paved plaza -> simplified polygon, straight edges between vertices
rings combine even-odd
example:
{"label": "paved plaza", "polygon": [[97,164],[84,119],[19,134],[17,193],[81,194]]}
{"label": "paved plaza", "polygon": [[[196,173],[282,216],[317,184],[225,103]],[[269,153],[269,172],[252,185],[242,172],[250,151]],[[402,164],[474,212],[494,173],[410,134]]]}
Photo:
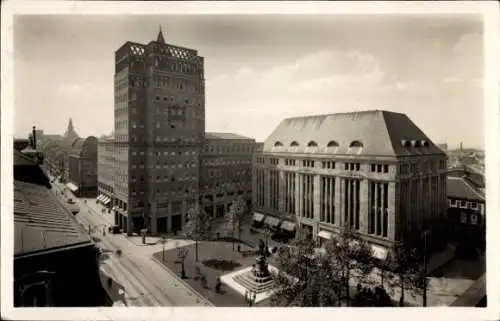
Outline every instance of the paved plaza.
{"label": "paved plaza", "polygon": [[[201,271],[206,277],[207,283],[205,288],[201,281],[196,278],[195,245],[192,244],[184,247],[189,251],[185,261],[186,282],[193,288],[216,306],[225,307],[238,307],[245,306],[244,296],[226,285],[222,286],[220,293],[216,293],[215,289],[216,279],[228,273],[246,268],[255,263],[255,248],[240,243],[241,251],[247,255],[237,252],[236,245],[234,250],[231,242],[222,241],[220,242],[200,242],[198,246],[199,250],[198,265]],[[163,262],[166,267],[174,272],[179,278],[181,275],[181,265],[179,261],[177,248],[165,251],[164,262],[162,250],[153,255],[159,263]],[[268,301],[261,301],[257,306],[266,306]],[[222,263],[220,267],[209,264],[213,262],[217,262]]]}

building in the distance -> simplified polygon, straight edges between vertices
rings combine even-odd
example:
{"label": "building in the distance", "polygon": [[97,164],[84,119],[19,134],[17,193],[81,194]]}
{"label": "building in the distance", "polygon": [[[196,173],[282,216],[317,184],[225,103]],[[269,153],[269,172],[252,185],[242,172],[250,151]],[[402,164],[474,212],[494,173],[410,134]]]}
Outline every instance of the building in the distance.
{"label": "building in the distance", "polygon": [[464,243],[472,248],[484,251],[485,247],[486,227],[486,209],[485,196],[483,192],[472,184],[467,178],[450,176],[447,179],[448,216],[450,224],[451,234],[452,239],[459,244]]}
{"label": "building in the distance", "polygon": [[447,208],[446,179],[446,156],[406,115],[382,110],[369,111],[291,118],[283,120],[265,141],[263,152],[254,154],[253,200],[254,218],[261,221],[265,214],[264,224],[277,228],[281,224],[284,229],[292,230],[297,226],[307,229],[320,240],[329,238],[347,224],[356,232],[372,244],[377,257],[384,258],[389,248],[397,241],[404,239],[419,244],[422,231],[445,224]]}
{"label": "building in the distance", "polygon": [[206,212],[210,214],[214,217],[222,217],[228,210],[230,205],[236,198],[241,197],[247,202],[247,206],[251,208],[252,170],[252,156],[255,143],[254,139],[230,133],[206,133],[201,158],[201,171],[200,192],[203,206]]}
{"label": "building in the distance", "polygon": [[93,136],[90,136],[84,139],[77,138],[68,154],[68,165],[67,186],[75,196],[82,197],[97,197],[97,138]]}
{"label": "building in the distance", "polygon": [[105,206],[111,209],[113,197],[114,178],[115,154],[114,147],[115,149],[115,141],[113,136],[107,136],[99,139],[98,144],[98,194],[97,201],[101,203]]}
{"label": "building in the distance", "polygon": [[72,119],[70,118],[68,122],[68,125],[64,135],[46,135],[45,133],[43,139],[39,145],[45,156],[44,166],[47,171],[59,179],[63,182],[67,182],[69,174],[69,156],[72,151],[75,144],[80,138],[74,128]]}

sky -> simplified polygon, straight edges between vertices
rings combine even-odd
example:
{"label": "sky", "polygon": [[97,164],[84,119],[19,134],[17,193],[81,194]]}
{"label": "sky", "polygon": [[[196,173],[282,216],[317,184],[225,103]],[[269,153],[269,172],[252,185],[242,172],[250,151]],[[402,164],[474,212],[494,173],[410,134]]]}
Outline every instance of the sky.
{"label": "sky", "polygon": [[452,148],[462,142],[468,147],[484,148],[483,81],[483,27],[479,16],[467,15],[376,15],[210,15],[114,16],[46,15],[42,16],[16,16],[14,22],[14,136],[25,137],[33,125],[49,134],[62,134],[71,116],[76,131],[82,136],[108,134],[113,130],[114,88],[114,52],[126,41],[145,43],[155,40],[161,24],[167,43],[195,49],[205,58],[206,100],[206,131],[233,132],[263,141],[284,118],[308,115],[376,109],[405,113],[436,143],[448,143]]}

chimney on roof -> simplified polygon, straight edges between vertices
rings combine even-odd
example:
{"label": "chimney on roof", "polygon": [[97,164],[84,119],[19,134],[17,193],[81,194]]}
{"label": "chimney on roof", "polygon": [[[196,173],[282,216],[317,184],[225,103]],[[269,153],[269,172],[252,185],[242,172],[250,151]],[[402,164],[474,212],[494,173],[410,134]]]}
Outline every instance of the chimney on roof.
{"label": "chimney on roof", "polygon": [[33,126],[32,133],[32,142],[33,146],[32,146],[36,151],[37,147],[37,143],[36,132],[36,128],[37,127]]}

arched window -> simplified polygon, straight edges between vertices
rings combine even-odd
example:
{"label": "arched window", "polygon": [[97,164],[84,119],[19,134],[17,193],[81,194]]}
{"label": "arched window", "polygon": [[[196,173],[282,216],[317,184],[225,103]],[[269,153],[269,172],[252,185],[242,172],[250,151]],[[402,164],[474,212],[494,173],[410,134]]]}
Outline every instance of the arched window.
{"label": "arched window", "polygon": [[402,146],[405,146],[403,147],[408,148],[412,146],[410,141],[406,140],[402,140],[401,142]]}
{"label": "arched window", "polygon": [[421,145],[427,148],[429,147],[429,145],[428,141],[424,140],[422,142],[421,140]]}
{"label": "arched window", "polygon": [[318,146],[316,142],[314,141],[310,141],[307,145],[307,147],[317,147]]}
{"label": "arched window", "polygon": [[327,147],[337,147],[340,145],[335,141],[330,141],[329,143],[328,141]]}
{"label": "arched window", "polygon": [[419,141],[413,141],[412,144],[413,142],[413,146],[418,148],[421,147],[421,142]]}
{"label": "arched window", "polygon": [[353,141],[349,146],[350,148],[354,148],[354,147],[358,148],[362,148],[363,146],[363,144],[359,141]]}
{"label": "arched window", "polygon": [[294,142],[291,142],[290,146],[293,147],[298,147],[299,145],[300,144],[296,141],[292,141]]}
{"label": "arched window", "polygon": [[274,147],[281,147],[284,145],[279,141],[278,141],[274,143]]}

